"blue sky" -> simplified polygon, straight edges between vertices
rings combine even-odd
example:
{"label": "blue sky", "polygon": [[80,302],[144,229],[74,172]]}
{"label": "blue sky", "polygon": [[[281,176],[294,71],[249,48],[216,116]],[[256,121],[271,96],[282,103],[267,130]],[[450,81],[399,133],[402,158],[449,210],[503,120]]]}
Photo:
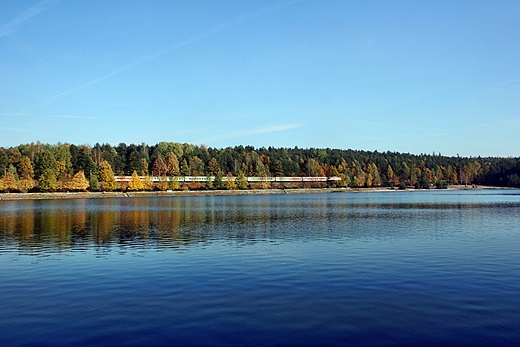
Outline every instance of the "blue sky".
{"label": "blue sky", "polygon": [[270,1],[197,1],[97,1],[51,0],[43,1],[0,1],[0,146],[8,147],[39,140],[44,143],[70,142],[75,144],[184,142],[221,148],[238,145],[286,147],[320,147],[469,156],[520,156],[520,1],[514,1]]}

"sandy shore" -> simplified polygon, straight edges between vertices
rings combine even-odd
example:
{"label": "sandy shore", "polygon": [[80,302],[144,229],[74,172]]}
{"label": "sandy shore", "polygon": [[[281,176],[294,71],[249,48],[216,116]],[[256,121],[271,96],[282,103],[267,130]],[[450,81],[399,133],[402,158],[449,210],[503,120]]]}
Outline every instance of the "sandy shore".
{"label": "sandy shore", "polygon": [[[163,197],[186,196],[219,196],[242,195],[263,195],[286,194],[312,194],[335,193],[383,192],[425,191],[429,190],[417,189],[399,190],[395,188],[383,187],[375,187],[373,188],[316,188],[294,189],[267,189],[235,190],[209,190],[157,192],[76,192],[36,193],[4,193],[0,194],[0,200],[22,200],[69,199],[100,198],[121,198],[144,197]],[[510,189],[503,187],[479,186],[475,187],[460,185],[449,186],[448,190],[469,190]],[[436,189],[432,189],[429,191],[436,191]]]}

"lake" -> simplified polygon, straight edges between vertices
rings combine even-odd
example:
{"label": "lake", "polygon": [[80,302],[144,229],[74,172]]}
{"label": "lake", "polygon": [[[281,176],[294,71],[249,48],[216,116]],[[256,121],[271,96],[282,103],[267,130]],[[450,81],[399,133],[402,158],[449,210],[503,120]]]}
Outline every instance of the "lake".
{"label": "lake", "polygon": [[469,346],[509,346],[520,342],[520,191],[516,190],[472,191],[441,191],[275,195],[0,201],[0,346],[141,346],[145,345],[234,346],[433,346],[446,345]]}

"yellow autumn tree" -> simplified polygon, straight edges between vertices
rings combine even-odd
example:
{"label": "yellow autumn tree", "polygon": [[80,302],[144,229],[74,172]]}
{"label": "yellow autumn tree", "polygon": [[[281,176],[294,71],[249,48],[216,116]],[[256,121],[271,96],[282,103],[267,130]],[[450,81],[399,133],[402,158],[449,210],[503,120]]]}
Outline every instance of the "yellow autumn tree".
{"label": "yellow autumn tree", "polygon": [[4,190],[10,191],[13,190],[18,190],[18,186],[15,174],[13,172],[9,171],[7,171],[3,179],[2,178],[3,182]]}
{"label": "yellow autumn tree", "polygon": [[34,173],[32,165],[29,158],[25,155],[21,160],[19,166],[19,173],[20,179],[17,183],[18,189],[22,191],[26,191],[32,189],[34,186]]}
{"label": "yellow autumn tree", "polygon": [[229,171],[226,177],[228,179],[226,180],[225,185],[226,189],[230,190],[234,190],[237,189],[237,185],[235,179]]}
{"label": "yellow autumn tree", "polygon": [[32,179],[20,179],[17,183],[19,191],[25,192],[33,188],[34,186],[34,180]]}
{"label": "yellow autumn tree", "polygon": [[168,182],[166,178],[167,177],[161,177],[158,183],[157,184],[157,189],[161,191],[166,191],[168,188]]}
{"label": "yellow autumn tree", "polygon": [[390,165],[388,165],[386,174],[387,178],[387,182],[391,187],[396,185],[400,183],[399,182],[398,179]]}
{"label": "yellow autumn tree", "polygon": [[180,185],[178,180],[175,176],[175,178],[170,180],[168,183],[168,189],[173,190],[178,190],[180,189]]}
{"label": "yellow autumn tree", "polygon": [[100,180],[102,183],[102,189],[104,190],[111,191],[117,189],[118,186],[116,180],[115,181],[115,176],[111,166],[109,162],[105,160],[104,160],[100,163],[99,170],[99,176]]}
{"label": "yellow autumn tree", "polygon": [[139,191],[144,189],[144,185],[140,178],[135,170],[134,169],[132,176],[131,180],[130,180],[128,185],[128,189],[132,191]]}
{"label": "yellow autumn tree", "polygon": [[154,187],[154,185],[152,181],[151,180],[150,176],[147,175],[144,179],[143,184],[143,189],[147,191],[152,191]]}
{"label": "yellow autumn tree", "polygon": [[21,161],[19,166],[19,170],[18,170],[20,178],[21,179],[27,180],[28,179],[32,180],[34,176],[34,171],[31,163],[29,158],[25,156],[21,159]]}
{"label": "yellow autumn tree", "polygon": [[264,172],[261,172],[259,175],[260,179],[260,183],[259,185],[260,189],[269,189],[270,187],[270,183],[267,176]]}
{"label": "yellow autumn tree", "polygon": [[74,191],[86,191],[89,186],[89,182],[88,181],[85,177],[83,170],[80,170],[80,171],[76,173],[70,181],[66,182],[66,186],[65,184],[66,189]]}

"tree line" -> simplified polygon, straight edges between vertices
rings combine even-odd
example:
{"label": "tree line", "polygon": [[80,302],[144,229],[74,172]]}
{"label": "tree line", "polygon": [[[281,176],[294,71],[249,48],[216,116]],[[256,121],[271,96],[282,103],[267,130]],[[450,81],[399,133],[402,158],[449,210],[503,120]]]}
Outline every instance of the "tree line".
{"label": "tree line", "polygon": [[[115,147],[109,144],[79,145],[65,143],[47,144],[38,142],[0,149],[0,191],[40,191],[44,192],[63,191],[162,190],[184,188],[175,180],[166,180],[153,183],[149,177],[213,176],[203,185],[189,187],[195,189],[247,189],[248,185],[244,177],[308,177],[340,177],[335,185],[341,187],[378,187],[382,186],[428,188],[433,186],[444,188],[449,184],[477,184],[510,187],[520,187],[520,158],[480,157],[450,157],[439,154],[420,154],[319,148],[285,148],[242,146],[215,148],[184,143],[163,142],[150,146],[144,143],[138,145],[121,143]],[[132,180],[123,184],[114,178],[120,175],[133,176]],[[222,183],[222,176],[237,177]],[[260,188],[268,188],[268,184],[262,184]]]}

